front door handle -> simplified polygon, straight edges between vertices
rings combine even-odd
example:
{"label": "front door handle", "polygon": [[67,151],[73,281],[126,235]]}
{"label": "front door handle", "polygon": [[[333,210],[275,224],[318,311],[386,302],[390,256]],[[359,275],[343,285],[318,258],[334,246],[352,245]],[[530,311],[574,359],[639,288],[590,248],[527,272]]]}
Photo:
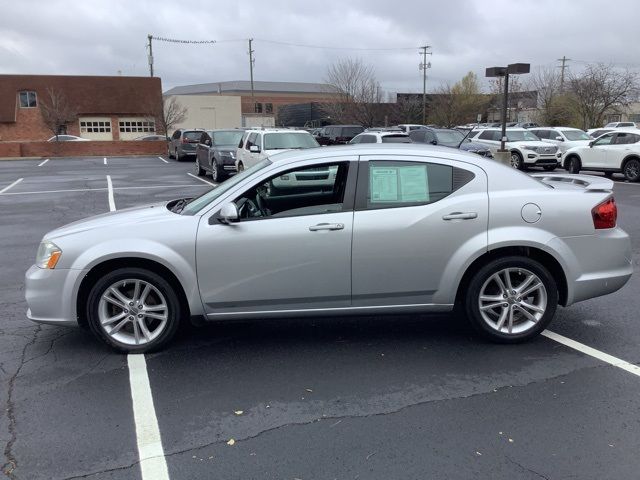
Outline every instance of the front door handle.
{"label": "front door handle", "polygon": [[344,224],[340,223],[320,223],[320,224],[309,226],[309,230],[311,231],[332,230],[340,230],[344,229]]}
{"label": "front door handle", "polygon": [[445,220],[455,220],[459,219],[463,220],[470,219],[474,219],[478,216],[476,212],[453,212],[451,213],[443,216],[442,219]]}

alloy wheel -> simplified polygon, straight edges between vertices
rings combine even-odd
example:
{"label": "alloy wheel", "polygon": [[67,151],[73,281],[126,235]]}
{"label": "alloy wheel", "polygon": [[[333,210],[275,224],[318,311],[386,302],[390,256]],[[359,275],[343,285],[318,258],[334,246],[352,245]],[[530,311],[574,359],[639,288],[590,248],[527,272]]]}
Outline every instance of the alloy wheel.
{"label": "alloy wheel", "polygon": [[128,345],[144,345],[153,341],[164,331],[168,321],[169,311],[167,301],[159,289],[149,282],[138,279],[125,279],[112,284],[101,295],[98,306],[98,317],[100,326],[107,335],[118,342]]}
{"label": "alloy wheel", "polygon": [[640,177],[640,163],[636,160],[629,160],[625,166],[624,170],[624,174],[627,180],[632,181],[637,181]]}
{"label": "alloy wheel", "polygon": [[491,329],[504,334],[519,334],[534,328],[544,315],[547,307],[547,291],[541,279],[529,270],[521,268],[505,268],[491,275],[484,283],[481,289],[478,304],[482,319]]}
{"label": "alloy wheel", "polygon": [[519,168],[520,160],[519,156],[516,153],[512,153],[510,158],[511,162],[511,166],[514,168]]}

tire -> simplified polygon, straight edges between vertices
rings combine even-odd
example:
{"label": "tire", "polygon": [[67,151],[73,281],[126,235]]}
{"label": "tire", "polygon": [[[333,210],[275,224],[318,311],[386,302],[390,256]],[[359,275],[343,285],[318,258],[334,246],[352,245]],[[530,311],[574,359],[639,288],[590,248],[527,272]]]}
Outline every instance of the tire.
{"label": "tire", "polygon": [[169,159],[173,159],[175,158],[173,154],[172,155],[171,150],[172,149],[168,148],[168,155]]}
{"label": "tire", "polygon": [[222,182],[225,178],[225,174],[218,164],[215,158],[211,158],[211,176],[213,181],[218,183]]}
{"label": "tire", "polygon": [[522,157],[518,152],[514,151],[510,153],[510,162],[512,167],[522,171],[522,170],[526,170],[525,169],[524,161]]}
{"label": "tire", "polygon": [[[175,290],[164,278],[152,271],[140,268],[120,268],[100,277],[92,287],[86,305],[86,315],[91,332],[112,348],[125,353],[145,353],[159,350],[168,344],[176,334],[180,323],[181,305]],[[145,325],[146,331],[140,325]],[[136,284],[138,284],[136,297]]]}
{"label": "tire", "polygon": [[557,167],[555,166],[543,166],[543,169],[546,171],[555,171]]}
{"label": "tire", "polygon": [[205,176],[206,172],[200,165],[200,163],[198,158],[196,155],[195,166],[195,172],[197,176],[202,177],[200,176]]}
{"label": "tire", "polygon": [[613,172],[612,172],[606,171],[608,172],[604,172],[604,176],[609,179],[612,179],[613,177]]}
{"label": "tire", "polygon": [[631,182],[636,182],[640,180],[640,160],[636,159],[629,159],[624,165],[623,169],[623,173],[626,179]]}
{"label": "tire", "polygon": [[176,147],[174,156],[177,161],[180,162],[183,160],[183,157],[179,155],[178,150]]}
{"label": "tire", "polygon": [[[529,340],[544,330],[554,317],[558,302],[557,284],[547,269],[540,263],[527,257],[511,256],[493,260],[476,272],[469,283],[464,301],[464,309],[468,320],[475,331],[488,340],[498,343],[517,343]],[[523,287],[525,292],[538,284],[538,288],[534,288],[525,298],[518,295],[518,289]],[[505,271],[508,272],[512,288],[508,293],[499,286],[508,287]],[[496,281],[496,276],[500,277],[500,282]],[[527,283],[531,276],[533,280]]]}
{"label": "tire", "polygon": [[572,156],[566,160],[566,170],[570,173],[574,174],[578,174],[580,172],[581,164],[580,159],[576,156]]}

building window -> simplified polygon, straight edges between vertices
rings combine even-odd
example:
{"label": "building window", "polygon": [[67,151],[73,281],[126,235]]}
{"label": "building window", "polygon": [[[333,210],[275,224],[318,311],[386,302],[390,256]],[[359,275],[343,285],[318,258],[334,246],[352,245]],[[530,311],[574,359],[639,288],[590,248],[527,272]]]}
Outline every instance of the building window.
{"label": "building window", "polygon": [[274,113],[273,112],[273,104],[271,103],[265,103],[265,113],[270,114]]}
{"label": "building window", "polygon": [[80,133],[111,133],[111,124],[110,120],[102,121],[91,121],[81,120],[80,123]]}
{"label": "building window", "polygon": [[146,120],[128,120],[126,121],[119,121],[119,133],[155,133],[155,122]]}
{"label": "building window", "polygon": [[254,112],[257,113],[262,113],[262,103],[256,102],[254,105]]}
{"label": "building window", "polygon": [[640,122],[640,114],[632,114],[630,115],[629,116],[629,121],[633,122],[638,123]]}
{"label": "building window", "polygon": [[36,92],[32,91],[19,91],[20,104],[20,108],[33,108],[37,107]]}

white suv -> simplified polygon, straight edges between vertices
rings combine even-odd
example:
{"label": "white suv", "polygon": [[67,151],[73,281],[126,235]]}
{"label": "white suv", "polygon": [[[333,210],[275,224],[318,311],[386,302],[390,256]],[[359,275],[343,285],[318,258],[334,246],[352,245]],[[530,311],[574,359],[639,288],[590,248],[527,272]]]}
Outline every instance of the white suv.
{"label": "white suv", "polygon": [[568,127],[541,127],[528,129],[543,141],[555,144],[562,154],[571,148],[581,146],[586,146],[593,139],[584,131],[579,129]]}
{"label": "white suv", "polygon": [[367,131],[356,136],[348,142],[349,144],[372,143],[412,143],[411,139],[408,134],[396,131],[389,131],[371,132]]}
{"label": "white suv", "polygon": [[241,171],[254,165],[274,154],[289,150],[319,147],[318,143],[310,133],[304,130],[274,129],[247,130],[244,134],[236,151],[236,163],[237,171]]}
{"label": "white suv", "polygon": [[[527,167],[540,166],[549,171],[553,170],[559,166],[559,160],[561,156],[557,146],[540,140],[539,138],[528,130],[523,128],[507,128],[506,133],[507,140],[504,148],[510,151],[511,163],[512,166],[524,171]],[[487,145],[494,155],[500,147],[501,141],[501,129],[494,129],[481,130],[470,135],[473,141]]]}
{"label": "white suv", "polygon": [[578,173],[583,170],[604,172],[609,177],[616,172],[623,173],[627,180],[635,182],[640,181],[640,130],[633,128],[619,128],[614,131],[605,134],[592,141],[587,145],[569,149],[564,156],[564,167],[571,173]]}

